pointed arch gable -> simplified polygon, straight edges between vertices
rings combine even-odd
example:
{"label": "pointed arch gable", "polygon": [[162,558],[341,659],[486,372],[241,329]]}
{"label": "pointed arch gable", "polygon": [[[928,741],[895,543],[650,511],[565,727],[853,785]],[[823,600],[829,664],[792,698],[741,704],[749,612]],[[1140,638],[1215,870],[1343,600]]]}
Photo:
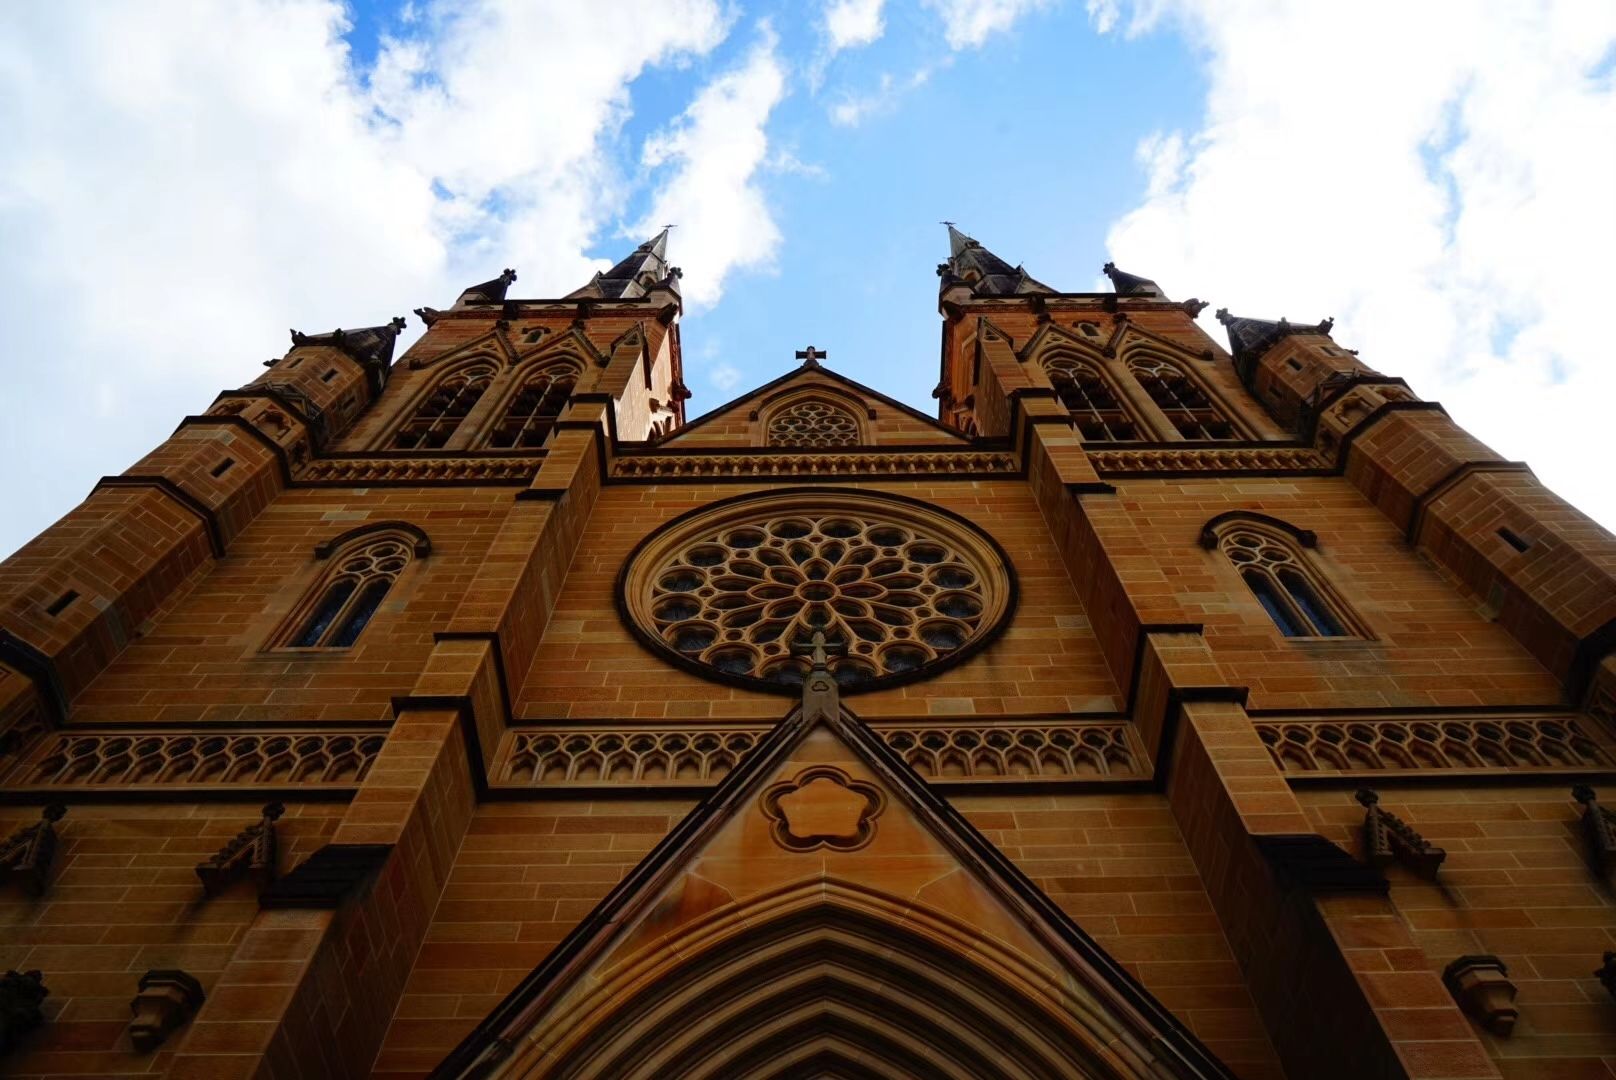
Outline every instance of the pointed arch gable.
{"label": "pointed arch gable", "polygon": [[540,1038],[545,1056],[555,1060],[541,1074],[558,1078],[609,1077],[618,1080],[753,1074],[744,1066],[769,1067],[784,1047],[822,1039],[880,1058],[907,1076],[1060,1080],[1074,1076],[1114,1078],[1150,1075],[1148,1050],[1131,1033],[1097,1019],[1081,995],[1072,995],[1056,974],[940,912],[833,879],[808,880],[746,904],[727,907],[679,927],[677,949],[648,949],[603,975]]}
{"label": "pointed arch gable", "polygon": [[349,529],[315,546],[314,554],[317,559],[324,560],[351,543],[377,533],[398,533],[411,544],[412,554],[418,557],[425,557],[431,553],[431,540],[423,529],[409,522],[398,520],[385,520],[366,523]]}
{"label": "pointed arch gable", "polygon": [[490,330],[468,341],[463,342],[432,358],[411,358],[409,365],[410,370],[424,370],[452,365],[471,358],[475,355],[486,355],[497,360],[502,365],[509,363],[512,355],[509,345],[496,330]]}
{"label": "pointed arch gable", "polygon": [[[994,1044],[1024,1071],[995,1066],[982,1076],[1229,1077],[1233,1075],[1085,933],[850,712],[795,709],[658,845],[434,1071],[433,1077],[578,1076],[713,1078],[724,1076],[709,1048],[719,1045],[760,1065],[751,1075],[779,1075],[788,1042],[805,1039],[834,1060],[858,1052],[895,1065],[868,1075],[901,1076],[909,1053],[928,1063],[951,1038],[968,1061],[975,1046]],[[772,828],[760,797],[811,772],[821,779],[826,764],[885,792],[871,842],[839,847],[829,838],[781,858],[756,859]],[[880,868],[899,851],[927,861],[897,893]],[[905,975],[886,992],[866,980],[872,956]],[[795,992],[771,993],[783,974]],[[793,1033],[778,1040],[755,1034],[767,1030]]]}
{"label": "pointed arch gable", "polygon": [[[734,441],[719,434],[730,426],[754,423],[763,402],[795,390],[797,384],[828,389],[835,387],[850,403],[855,402],[867,423],[871,412],[875,413],[882,428],[883,444],[900,445],[962,444],[971,441],[959,432],[944,426],[937,419],[828,368],[821,366],[811,369],[799,367],[695,418],[670,433],[650,441],[652,446],[668,446],[683,441],[693,443],[712,442],[736,446]],[[890,439],[889,423],[905,428],[920,438],[905,436]]]}

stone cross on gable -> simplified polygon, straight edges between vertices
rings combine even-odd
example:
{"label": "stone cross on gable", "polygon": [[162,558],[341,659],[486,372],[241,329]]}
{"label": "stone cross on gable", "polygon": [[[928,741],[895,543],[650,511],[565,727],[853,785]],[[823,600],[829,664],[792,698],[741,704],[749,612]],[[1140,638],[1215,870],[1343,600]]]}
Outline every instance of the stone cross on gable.
{"label": "stone cross on gable", "polygon": [[844,655],[848,647],[844,641],[828,641],[822,629],[815,629],[810,642],[793,642],[790,649],[794,655],[808,656],[814,671],[828,670],[828,659],[830,655]]}
{"label": "stone cross on gable", "polygon": [[815,629],[810,642],[792,642],[791,652],[796,655],[809,657],[812,668],[802,684],[802,713],[810,719],[819,716],[833,716],[839,711],[839,697],[837,683],[828,670],[829,655],[834,654],[845,654],[847,647],[846,641],[828,641],[822,629]]}
{"label": "stone cross on gable", "polygon": [[803,362],[803,366],[813,368],[819,366],[819,361],[828,357],[828,353],[818,351],[815,347],[810,345],[806,349],[796,351],[795,357]]}

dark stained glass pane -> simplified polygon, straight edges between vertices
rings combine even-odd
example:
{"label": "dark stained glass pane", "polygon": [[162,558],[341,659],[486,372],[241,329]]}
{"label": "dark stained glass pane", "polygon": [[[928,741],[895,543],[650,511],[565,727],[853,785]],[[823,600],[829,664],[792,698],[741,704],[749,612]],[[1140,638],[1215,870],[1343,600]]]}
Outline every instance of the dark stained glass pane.
{"label": "dark stained glass pane", "polygon": [[331,585],[299,635],[290,643],[296,647],[313,647],[321,644],[321,639],[356,587],[355,580],[344,578]]}
{"label": "dark stained glass pane", "polygon": [[1288,637],[1311,636],[1311,629],[1304,625],[1268,575],[1255,570],[1247,570],[1242,575],[1253,593],[1284,635]]}
{"label": "dark stained glass pane", "polygon": [[351,646],[371,619],[389,590],[392,580],[383,578],[372,581],[365,586],[339,628],[332,636],[328,645],[339,648]]}

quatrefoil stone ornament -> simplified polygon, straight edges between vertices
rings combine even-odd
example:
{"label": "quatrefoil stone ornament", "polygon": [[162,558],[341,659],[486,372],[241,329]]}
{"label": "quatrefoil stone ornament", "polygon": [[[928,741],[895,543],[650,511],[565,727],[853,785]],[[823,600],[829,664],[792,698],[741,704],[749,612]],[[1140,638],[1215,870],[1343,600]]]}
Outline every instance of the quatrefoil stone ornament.
{"label": "quatrefoil stone ornament", "polygon": [[773,837],[781,846],[794,851],[807,851],[826,847],[836,850],[853,850],[868,844],[875,834],[876,821],[884,807],[884,797],[875,785],[853,780],[840,770],[829,766],[818,766],[803,771],[792,779],[773,786],[764,793],[761,802],[762,812],[774,823]]}

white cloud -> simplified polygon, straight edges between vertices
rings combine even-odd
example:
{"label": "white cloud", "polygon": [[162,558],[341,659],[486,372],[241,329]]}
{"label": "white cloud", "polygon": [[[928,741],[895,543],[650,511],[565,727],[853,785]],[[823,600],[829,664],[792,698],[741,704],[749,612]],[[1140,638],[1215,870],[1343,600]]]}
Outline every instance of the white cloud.
{"label": "white cloud", "polygon": [[[882,73],[874,91],[866,94],[845,93],[828,108],[828,117],[838,126],[857,127],[870,117],[890,112],[895,109],[903,96],[927,83],[932,75],[932,67],[923,67],[900,82],[889,73]],[[946,57],[938,66],[946,66],[949,61]]]}
{"label": "white cloud", "polygon": [[[264,358],[284,352],[288,324],[312,331],[374,324],[417,304],[444,305],[466,284],[513,264],[528,295],[571,289],[594,268],[583,254],[633,181],[613,167],[632,82],[647,66],[677,64],[714,48],[729,28],[717,0],[683,0],[603,7],[488,0],[466,5],[414,4],[404,39],[385,41],[367,86],[350,66],[345,6],[337,0],[241,0],[228,5],[8,5],[0,10],[0,358],[11,410],[0,430],[0,481],[12,511],[0,525],[0,555],[34,534],[83,497],[99,474],[121,471],[169,434],[179,416],[204,409],[217,391],[249,381]],[[735,257],[686,260],[710,297]],[[736,201],[748,228],[776,237],[753,187]],[[708,207],[727,198],[713,186],[738,175],[733,169],[700,186]],[[727,220],[720,209],[708,209],[698,223]]]}
{"label": "white cloud", "polygon": [[728,392],[734,389],[740,382],[742,378],[742,372],[732,365],[727,363],[720,363],[709,369],[708,380],[717,389],[722,392]]}
{"label": "white cloud", "polygon": [[[1208,50],[1210,85],[1204,125],[1193,134],[1159,133],[1139,146],[1149,185],[1143,201],[1112,228],[1108,247],[1119,264],[1252,316],[1338,319],[1335,337],[1381,371],[1406,377],[1421,396],[1444,402],[1459,423],[1509,457],[1525,457],[1546,483],[1608,525],[1616,525],[1616,488],[1609,483],[1602,443],[1616,386],[1607,333],[1594,312],[1606,297],[1610,252],[1616,248],[1616,85],[1609,57],[1616,44],[1616,8],[1603,0],[1330,5],[1307,2],[1253,5],[1245,0],[1156,0],[1132,7],[1131,34],[1168,22]],[[1096,23],[1115,26],[1121,12],[1103,1],[1089,6]]]}
{"label": "white cloud", "polygon": [[659,184],[651,208],[636,231],[645,233],[666,222],[680,225],[678,260],[684,272],[682,283],[685,300],[694,308],[711,307],[721,297],[724,277],[736,268],[765,268],[771,265],[781,237],[756,179],[769,160],[766,121],[785,93],[785,72],[776,55],[777,37],[766,25],[744,61],[705,84],[682,115],[665,130],[645,142],[643,163],[652,169],[671,168],[673,174]]}
{"label": "white cloud", "polygon": [[834,53],[849,48],[868,46],[881,38],[885,28],[882,12],[884,0],[832,0],[825,9],[824,25],[830,51]]}
{"label": "white cloud", "polygon": [[933,9],[943,21],[945,37],[950,48],[956,50],[979,47],[994,33],[1006,31],[1022,16],[1051,6],[1054,0],[922,0],[923,6]]}

